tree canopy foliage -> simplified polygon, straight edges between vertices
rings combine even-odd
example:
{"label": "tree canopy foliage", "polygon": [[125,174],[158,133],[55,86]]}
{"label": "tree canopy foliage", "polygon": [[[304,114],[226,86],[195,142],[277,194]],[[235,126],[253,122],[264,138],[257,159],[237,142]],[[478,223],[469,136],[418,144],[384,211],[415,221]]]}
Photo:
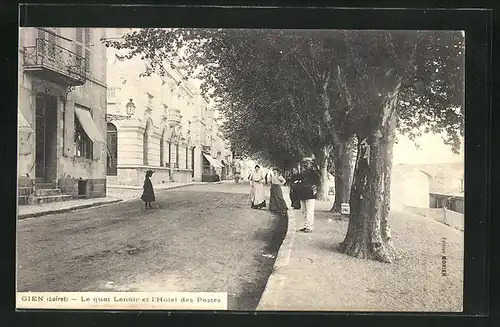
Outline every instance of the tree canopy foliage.
{"label": "tree canopy foliage", "polygon": [[204,29],[141,29],[127,34],[120,40],[105,40],[106,45],[125,50],[127,58],[139,56],[150,62],[144,76],[153,73],[166,74],[168,65],[183,69],[189,77],[199,78],[202,82],[202,90],[214,99],[218,108],[226,118],[224,133],[240,151],[272,157],[275,152],[277,158],[301,156],[329,143],[337,136],[348,136],[365,127],[366,121],[370,121],[377,95],[370,91],[378,80],[373,77],[388,72],[400,78],[402,84],[398,105],[398,131],[414,139],[424,131],[446,132],[447,138],[445,142],[458,152],[464,128],[463,97],[463,38],[460,32],[414,31],[306,31],[284,30]]}

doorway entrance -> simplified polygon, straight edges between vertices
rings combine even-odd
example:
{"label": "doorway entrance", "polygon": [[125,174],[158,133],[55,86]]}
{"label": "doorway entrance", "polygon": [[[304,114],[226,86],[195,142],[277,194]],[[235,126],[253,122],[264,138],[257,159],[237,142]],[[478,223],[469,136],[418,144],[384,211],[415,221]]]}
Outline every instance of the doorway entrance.
{"label": "doorway entrance", "polygon": [[36,160],[35,172],[36,182],[41,183],[46,183],[55,181],[57,177],[57,98],[53,96],[45,94],[37,94],[36,97],[36,151],[35,162]]}
{"label": "doorway entrance", "polygon": [[192,178],[196,177],[195,176],[195,148],[194,146],[191,150],[191,170]]}
{"label": "doorway entrance", "polygon": [[117,176],[117,161],[118,141],[118,137],[117,130],[116,126],[112,123],[107,123],[107,146],[108,150],[107,165],[107,176]]}

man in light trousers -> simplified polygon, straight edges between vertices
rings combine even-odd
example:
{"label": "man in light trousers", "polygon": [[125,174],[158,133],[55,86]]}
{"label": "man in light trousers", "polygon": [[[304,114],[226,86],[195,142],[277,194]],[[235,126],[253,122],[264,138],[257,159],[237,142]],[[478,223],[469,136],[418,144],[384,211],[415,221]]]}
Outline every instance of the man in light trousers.
{"label": "man in light trousers", "polygon": [[312,232],[314,228],[314,216],[315,202],[317,195],[317,188],[319,181],[319,175],[313,167],[313,163],[312,159],[305,159],[303,165],[304,169],[301,175],[299,183],[299,192],[297,192],[297,196],[299,200],[300,200],[303,218],[303,224],[299,231],[306,233]]}

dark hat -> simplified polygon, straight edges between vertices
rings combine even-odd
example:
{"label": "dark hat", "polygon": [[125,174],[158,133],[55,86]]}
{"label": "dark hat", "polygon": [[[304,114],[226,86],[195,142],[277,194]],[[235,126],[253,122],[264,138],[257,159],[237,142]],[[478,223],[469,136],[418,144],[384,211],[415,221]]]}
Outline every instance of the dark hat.
{"label": "dark hat", "polygon": [[151,170],[147,170],[146,173],[147,175],[151,175],[155,172]]}

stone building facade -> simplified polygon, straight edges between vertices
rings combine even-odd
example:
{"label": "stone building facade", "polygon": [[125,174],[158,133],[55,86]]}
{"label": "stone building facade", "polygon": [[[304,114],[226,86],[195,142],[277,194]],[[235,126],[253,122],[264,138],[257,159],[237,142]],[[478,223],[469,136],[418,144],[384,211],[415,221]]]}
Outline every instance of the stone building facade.
{"label": "stone building facade", "polygon": [[19,204],[30,202],[39,203],[79,197],[101,197],[106,195],[106,154],[105,150],[106,132],[106,51],[100,40],[105,34],[105,30],[97,28],[20,28],[19,56],[18,149]]}
{"label": "stone building facade", "polygon": [[[107,104],[108,110],[107,120],[108,142],[107,180],[110,185],[128,185],[139,186],[143,183],[145,172],[150,169],[156,172],[152,178],[154,184],[211,180],[217,172],[221,175],[225,166],[230,164],[232,158],[227,156],[226,143],[220,138],[216,121],[216,112],[207,99],[201,95],[199,88],[194,82],[187,79],[181,70],[172,66],[168,67],[166,76],[153,75],[148,77],[140,77],[147,67],[147,61],[139,58],[125,59],[119,50],[108,48],[107,52],[108,88]],[[108,38],[120,38],[128,29],[108,29]]]}

